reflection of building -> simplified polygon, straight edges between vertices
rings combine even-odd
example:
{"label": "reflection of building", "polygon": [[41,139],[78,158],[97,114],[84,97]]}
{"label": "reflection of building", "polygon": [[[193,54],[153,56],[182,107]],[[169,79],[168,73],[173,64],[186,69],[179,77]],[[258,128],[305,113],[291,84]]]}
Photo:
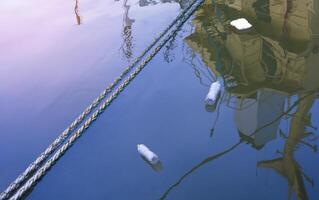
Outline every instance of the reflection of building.
{"label": "reflection of building", "polygon": [[[257,167],[273,169],[286,179],[289,185],[289,200],[293,191],[299,200],[307,200],[308,196],[305,185],[305,180],[312,183],[311,178],[305,174],[295,159],[294,154],[298,144],[312,145],[301,140],[308,135],[304,131],[307,126],[311,126],[309,113],[315,99],[315,92],[309,92],[319,89],[319,78],[318,32],[314,22],[319,22],[319,2],[310,0],[215,0],[226,5],[220,6],[215,6],[208,0],[195,14],[193,21],[195,31],[184,40],[196,53],[200,55],[204,63],[210,67],[216,76],[223,78],[230,101],[234,99],[235,119],[239,134],[243,139],[229,148],[207,158],[200,162],[182,176],[164,192],[160,199],[164,199],[189,176],[206,164],[214,161],[219,158],[236,149],[237,146],[245,141],[251,142],[254,147],[259,149],[275,137],[280,125],[280,119],[285,116],[290,116],[289,112],[297,107],[297,111],[291,116],[289,135],[286,140],[282,157],[272,160],[258,162]],[[256,29],[249,32],[239,33],[229,27],[229,21],[244,16],[250,16],[249,20]],[[298,98],[291,108],[290,104],[288,111],[284,112],[285,101],[288,97],[298,94]],[[294,33],[301,27],[307,28],[306,33]],[[306,2],[309,7],[295,7]]]}
{"label": "reflection of building", "polygon": [[210,67],[213,72],[216,76],[220,76],[221,69],[220,68],[220,41],[221,41],[219,36],[224,32],[224,28],[222,23],[219,19],[215,13],[210,4],[205,2],[200,9],[196,11],[194,15],[193,22],[195,30],[192,34],[185,38],[185,42],[197,53],[201,55],[202,61],[209,67]]}
{"label": "reflection of building", "polygon": [[[208,0],[201,9],[195,13],[193,21],[196,30],[184,40],[187,44],[202,57],[203,62],[209,66],[216,75],[222,77],[228,94],[228,105],[234,104],[236,125],[242,139],[251,143],[253,147],[259,149],[271,140],[275,138],[280,124],[280,120],[273,122],[269,126],[259,129],[275,118],[283,114],[285,99],[292,95],[298,94],[302,91],[307,91],[319,88],[319,25],[319,2],[310,0],[217,0],[218,5],[214,6]],[[298,199],[308,199],[303,179],[310,180],[301,170],[293,155],[297,145],[305,135],[306,118],[314,100],[314,94],[299,102],[297,111],[291,121],[289,134],[284,148],[283,157],[268,161],[260,161],[257,167],[274,169],[288,181],[289,187],[296,195]],[[246,17],[253,25],[253,30],[239,33],[229,26],[229,22],[240,17]]]}
{"label": "reflection of building", "polygon": [[[282,91],[289,93],[293,93],[298,90],[303,89],[311,89],[312,85],[318,85],[319,83],[317,79],[312,75],[319,74],[319,69],[314,64],[319,62],[319,57],[317,53],[309,52],[305,52],[309,50],[307,49],[300,54],[290,51],[282,47],[278,41],[256,34],[252,35],[230,33],[227,37],[225,43],[227,51],[232,62],[224,62],[226,65],[229,64],[228,68],[235,67],[238,73],[234,74],[233,75],[243,87],[242,89],[251,87],[251,85],[258,85],[258,88],[262,87],[266,87]],[[310,69],[311,73],[308,73]]]}
{"label": "reflection of building", "polygon": [[[304,0],[217,0],[218,4],[214,6],[211,1],[206,1],[202,7],[194,14],[193,22],[195,31],[184,40],[194,51],[200,55],[204,63],[211,68],[215,75],[223,78],[227,93],[227,105],[235,109],[235,119],[240,137],[251,143],[253,147],[259,148],[275,137],[280,123],[279,121],[264,129],[259,131],[252,137],[247,136],[269,121],[283,112],[285,99],[303,90],[311,90],[319,87],[319,69],[318,65],[319,61],[319,26],[315,23],[319,24],[319,2],[307,0],[307,7]],[[252,23],[254,28],[248,32],[237,32],[229,26],[230,21],[244,16]]]}
{"label": "reflection of building", "polygon": [[[261,88],[269,88],[291,94],[297,91],[305,89],[310,89],[319,85],[319,81],[316,77],[319,73],[319,68],[314,64],[319,62],[318,49],[318,32],[316,23],[319,24],[319,20],[318,16],[319,10],[318,5],[314,6],[310,6],[303,10],[295,7],[303,0],[290,1],[289,10],[280,8],[286,4],[284,0],[269,1],[257,0],[232,0],[226,1],[230,7],[225,7],[213,9],[208,1],[195,15],[193,22],[195,26],[195,32],[185,39],[186,41],[193,50],[200,54],[204,62],[218,75],[225,77],[231,77],[225,79],[225,85],[230,86],[227,91],[245,96],[255,92]],[[251,16],[249,19],[256,29],[247,33],[240,33],[232,31],[229,27],[229,21],[243,15]],[[300,27],[304,27],[306,31],[297,34]],[[271,20],[266,20],[267,14]],[[229,81],[237,83],[231,85]],[[276,33],[277,35],[272,35],[269,33]]]}
{"label": "reflection of building", "polygon": [[[251,143],[253,147],[258,149],[263,147],[266,143],[276,138],[276,134],[279,127],[280,121],[277,121],[266,127],[258,131],[257,129],[264,125],[283,113],[284,109],[284,104],[286,96],[280,93],[268,90],[269,89],[262,89],[257,92],[255,97],[251,97],[244,100],[248,105],[245,109],[241,109],[235,110],[235,121],[241,138]],[[254,136],[250,137],[251,133],[255,133]],[[242,103],[240,100],[238,103]]]}
{"label": "reflection of building", "polygon": [[314,0],[217,0],[218,3],[226,5],[240,12],[252,20],[258,21],[257,26],[258,30],[269,36],[279,36],[284,35],[295,42],[300,41],[306,42],[312,39],[313,35],[319,34],[318,19],[318,10],[319,5],[318,1]]}
{"label": "reflection of building", "polygon": [[[265,161],[260,161],[257,166],[260,168],[267,168],[275,170],[277,173],[287,180],[289,187],[289,192],[294,192],[298,200],[304,200],[308,199],[307,191],[306,191],[304,183],[304,178],[311,183],[311,179],[303,172],[301,166],[294,160],[294,154],[296,147],[303,138],[307,136],[305,129],[307,125],[307,120],[308,114],[314,102],[315,97],[314,93],[301,101],[298,105],[297,111],[294,115],[290,124],[290,128],[288,137],[285,143],[284,149],[282,157],[271,160]],[[305,98],[301,96],[300,98]],[[289,193],[289,198],[291,195]]]}

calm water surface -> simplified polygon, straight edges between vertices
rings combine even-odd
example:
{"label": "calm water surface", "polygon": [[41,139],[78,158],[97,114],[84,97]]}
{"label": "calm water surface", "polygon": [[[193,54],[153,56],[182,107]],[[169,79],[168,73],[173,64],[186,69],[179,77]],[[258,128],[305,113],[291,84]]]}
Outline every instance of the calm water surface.
{"label": "calm water surface", "polygon": [[[267,199],[319,199],[319,160],[317,151],[318,135],[319,39],[319,3],[314,1],[275,1],[251,0],[226,1],[218,0],[215,4],[208,0],[182,28],[177,35],[151,62],[34,188],[26,199],[170,199],[174,200],[213,199],[232,200]],[[165,28],[184,6],[186,2],[162,1],[122,1],[101,0],[55,1],[45,2],[34,0],[23,2],[13,0],[0,3],[1,44],[0,65],[0,119],[1,135],[0,188],[1,192],[98,94],[159,32]],[[159,155],[162,163],[162,170],[154,171],[138,154],[135,146],[143,142]],[[214,107],[205,105],[204,100],[211,83],[217,79],[222,81],[224,88],[218,104]],[[240,17],[245,17],[253,25],[252,29],[242,32],[234,29],[229,22]]]}

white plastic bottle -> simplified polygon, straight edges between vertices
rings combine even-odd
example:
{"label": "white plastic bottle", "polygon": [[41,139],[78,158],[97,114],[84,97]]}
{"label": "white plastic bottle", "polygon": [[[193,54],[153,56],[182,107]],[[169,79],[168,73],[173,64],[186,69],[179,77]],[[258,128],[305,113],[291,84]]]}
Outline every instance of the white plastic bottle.
{"label": "white plastic bottle", "polygon": [[155,165],[159,162],[159,157],[146,146],[143,144],[138,144],[137,147],[137,149],[140,155],[144,157],[150,164]]}
{"label": "white plastic bottle", "polygon": [[217,102],[221,92],[221,87],[222,87],[220,82],[219,80],[214,82],[213,82],[210,87],[209,91],[205,99],[206,104],[210,105],[214,105]]}

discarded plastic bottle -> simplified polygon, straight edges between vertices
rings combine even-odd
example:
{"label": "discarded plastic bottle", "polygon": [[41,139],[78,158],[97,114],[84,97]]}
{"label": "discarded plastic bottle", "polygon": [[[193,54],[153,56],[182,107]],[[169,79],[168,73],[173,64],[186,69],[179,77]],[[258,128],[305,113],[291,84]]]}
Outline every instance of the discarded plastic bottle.
{"label": "discarded plastic bottle", "polygon": [[150,164],[155,165],[160,161],[157,155],[153,152],[146,146],[143,144],[138,144],[137,147],[137,149],[140,154],[143,158],[146,158],[144,159],[150,163]]}
{"label": "discarded plastic bottle", "polygon": [[220,96],[221,90],[221,84],[219,80],[217,81],[212,83],[210,87],[209,91],[205,99],[206,104],[210,105],[211,106],[215,105],[218,100]]}

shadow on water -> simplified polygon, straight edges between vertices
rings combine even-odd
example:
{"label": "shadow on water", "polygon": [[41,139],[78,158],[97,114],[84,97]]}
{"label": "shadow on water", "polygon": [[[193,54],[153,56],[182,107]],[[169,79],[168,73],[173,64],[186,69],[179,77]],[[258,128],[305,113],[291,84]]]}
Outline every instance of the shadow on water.
{"label": "shadow on water", "polygon": [[[315,142],[318,137],[314,132],[318,129],[312,125],[312,108],[318,96],[319,88],[319,70],[318,66],[319,60],[318,48],[319,44],[319,30],[317,24],[319,24],[319,2],[310,1],[306,5],[303,0],[290,1],[280,0],[275,2],[259,0],[251,1],[238,0],[238,1],[218,0],[214,2],[208,0],[194,15],[192,20],[194,31],[185,38],[185,42],[194,52],[200,56],[202,61],[213,73],[218,78],[222,78],[224,85],[224,98],[217,107],[224,106],[234,110],[235,122],[240,140],[232,146],[221,152],[208,157],[193,167],[168,188],[159,199],[164,199],[189,176],[203,166],[235,150],[241,144],[245,143],[261,152],[269,142],[276,139],[278,131],[285,141],[282,152],[280,150],[281,157],[257,162],[257,167],[275,171],[287,181],[289,189],[287,199],[291,199],[293,193],[297,199],[303,200],[310,199],[305,186],[305,180],[313,187],[314,181],[302,169],[294,155],[300,145],[302,145],[316,153],[317,149]],[[229,25],[230,21],[244,16],[254,27],[247,31],[236,30]],[[279,128],[282,121],[287,121],[289,125],[288,136]],[[202,84],[202,75],[208,74],[195,69],[195,75]],[[216,112],[217,108],[208,110]]]}
{"label": "shadow on water", "polygon": [[159,161],[155,164],[153,164],[151,163],[142,156],[140,156],[143,161],[152,168],[155,172],[159,172],[162,171],[163,167],[163,165],[161,161]]}

